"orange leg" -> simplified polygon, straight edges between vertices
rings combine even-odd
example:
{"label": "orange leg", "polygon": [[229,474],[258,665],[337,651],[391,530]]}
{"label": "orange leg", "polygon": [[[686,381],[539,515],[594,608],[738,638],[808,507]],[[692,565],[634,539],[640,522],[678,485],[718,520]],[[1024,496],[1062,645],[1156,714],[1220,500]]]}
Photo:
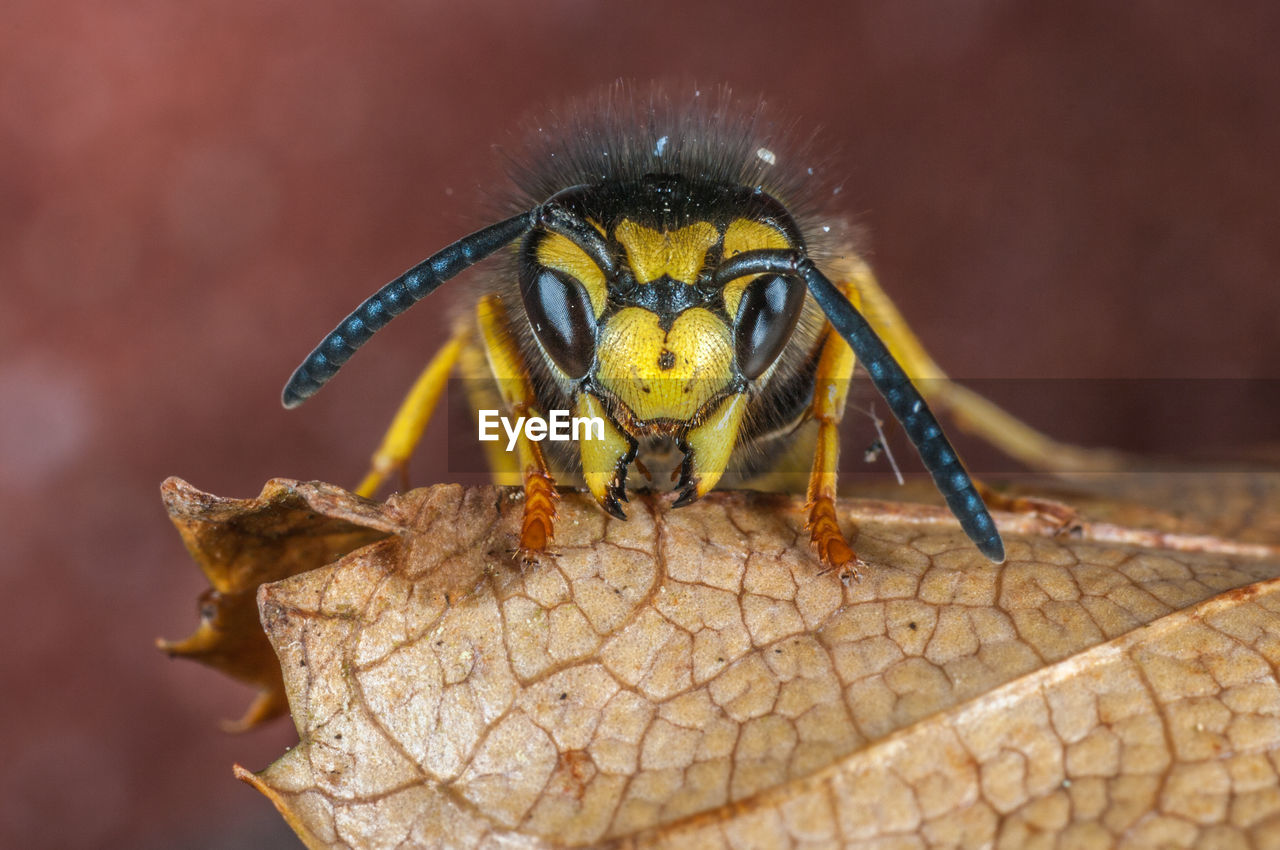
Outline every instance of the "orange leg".
{"label": "orange leg", "polygon": [[[506,312],[498,296],[486,296],[477,303],[477,318],[487,358],[509,416],[515,418],[539,415],[533,390],[519,350],[515,344]],[[517,556],[525,564],[536,563],[539,555],[548,552],[553,539],[558,494],[539,445],[527,437],[522,430],[516,440],[515,450],[517,465],[521,471],[525,498],[523,518]]]}
{"label": "orange leg", "polygon": [[[810,416],[819,423],[814,459],[807,492],[808,527],[812,543],[824,566],[824,571],[840,570],[843,576],[859,577],[856,554],[839,529],[835,508],[839,451],[839,429],[856,360],[851,348],[836,333],[828,333],[817,368],[814,397],[810,410]],[[857,307],[860,302],[855,289],[844,285],[843,291]]]}

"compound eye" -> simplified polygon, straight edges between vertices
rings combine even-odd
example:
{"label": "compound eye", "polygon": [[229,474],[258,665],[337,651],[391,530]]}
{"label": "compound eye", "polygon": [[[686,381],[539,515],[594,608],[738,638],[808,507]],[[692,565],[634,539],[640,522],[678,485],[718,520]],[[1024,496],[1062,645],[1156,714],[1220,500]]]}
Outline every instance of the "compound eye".
{"label": "compound eye", "polygon": [[537,340],[563,373],[575,380],[585,377],[594,359],[596,332],[596,319],[584,287],[573,277],[556,269],[542,267],[536,270],[532,275],[521,275],[521,293],[527,315]]}
{"label": "compound eye", "polygon": [[762,275],[747,285],[742,295],[735,321],[736,331],[736,356],[739,369],[748,380],[754,380],[764,373],[776,359],[789,340],[800,317],[806,289],[796,280],[777,275]]}

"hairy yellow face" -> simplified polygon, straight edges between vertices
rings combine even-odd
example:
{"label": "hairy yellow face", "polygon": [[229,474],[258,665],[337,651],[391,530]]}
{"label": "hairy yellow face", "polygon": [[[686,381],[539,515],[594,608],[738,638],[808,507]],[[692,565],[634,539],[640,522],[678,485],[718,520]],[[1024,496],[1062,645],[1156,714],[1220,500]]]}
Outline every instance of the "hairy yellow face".
{"label": "hairy yellow face", "polygon": [[730,329],[720,318],[704,308],[685,309],[664,332],[658,314],[636,307],[627,307],[615,314],[602,329],[599,339],[597,379],[641,421],[664,420],[690,421],[709,400],[724,390],[733,378],[732,368],[734,353]]}
{"label": "hairy yellow face", "polygon": [[[605,421],[602,437],[579,442],[584,483],[607,512],[622,517],[627,467],[638,451],[638,437],[657,434],[678,438],[686,454],[681,469],[679,504],[702,496],[720,480],[736,447],[749,396],[743,391],[742,340],[735,341],[737,319],[756,274],[733,280],[720,292],[708,287],[708,264],[756,249],[785,249],[792,246],[786,235],[772,224],[738,217],[722,229],[708,221],[695,221],[682,227],[659,230],[624,217],[610,231],[588,218],[591,227],[621,248],[616,284],[583,247],[566,235],[551,232],[538,242],[534,254],[538,267],[554,271],[554,279],[541,277],[524,297],[537,296],[529,315],[551,360],[565,378],[590,377],[589,388],[574,395],[574,415]],[[548,327],[560,330],[562,338],[547,333]],[[582,347],[594,342],[592,358]],[[571,295],[580,286],[581,298]]]}
{"label": "hairy yellow face", "polygon": [[[733,329],[725,317],[703,307],[689,307],[673,317],[629,305],[612,314],[598,330],[596,381],[626,407],[637,424],[658,422],[691,423],[711,400],[722,394],[735,379]],[[709,222],[701,221],[663,232],[624,218],[614,229],[613,236],[623,248],[635,282],[643,287],[665,279],[679,285],[694,286],[706,264],[707,252],[719,243],[725,258],[749,249],[786,247],[790,243],[782,233],[770,225],[738,218],[722,232]],[[733,317],[746,281],[735,281],[725,293],[727,315]],[[593,272],[584,272],[588,294],[597,288]],[[583,255],[573,257],[575,271],[588,259]]]}
{"label": "hairy yellow face", "polygon": [[[545,234],[534,248],[535,267],[522,292],[533,328],[553,366],[568,381],[586,380],[585,390],[574,395],[574,406],[580,413],[609,420],[604,439],[581,442],[583,471],[589,488],[611,513],[621,514],[616,493],[641,436],[665,435],[679,439],[687,451],[681,483],[693,497],[702,495],[720,478],[736,445],[747,402],[744,382],[759,376],[761,359],[777,356],[751,347],[759,336],[759,312],[777,307],[749,287],[763,275],[747,275],[731,281],[719,292],[709,282],[710,266],[751,250],[792,248],[792,242],[780,228],[766,221],[738,217],[720,225],[697,219],[680,227],[655,228],[624,216],[607,226],[593,219],[583,219],[608,243],[616,245],[615,268],[606,271],[578,240],[557,232]],[[749,327],[737,327],[743,315],[756,319]],[[765,345],[785,344],[785,338],[776,337]]]}

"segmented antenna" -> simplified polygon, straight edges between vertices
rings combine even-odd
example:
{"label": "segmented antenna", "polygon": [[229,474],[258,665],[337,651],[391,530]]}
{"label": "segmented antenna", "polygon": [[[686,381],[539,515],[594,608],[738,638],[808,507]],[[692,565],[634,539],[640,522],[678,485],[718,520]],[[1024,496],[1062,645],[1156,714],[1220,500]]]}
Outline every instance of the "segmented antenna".
{"label": "segmented antenna", "polygon": [[867,321],[838,289],[806,257],[799,260],[797,270],[834,328],[848,343],[864,366],[875,385],[917,449],[936,486],[964,531],[982,553],[995,563],[1003,562],[1005,556],[1003,542],[983,501],[924,399]]}
{"label": "segmented antenna", "polygon": [[867,321],[853,305],[807,257],[797,251],[753,250],[735,255],[717,270],[716,279],[722,283],[749,273],[775,273],[801,279],[836,331],[850,346],[912,442],[948,506],[969,538],[986,557],[999,564],[1005,557],[1002,539],[982,499],[924,399]]}
{"label": "segmented antenna", "polygon": [[283,390],[282,401],[286,408],[296,407],[319,390],[375,333],[415,303],[428,295],[446,281],[505,246],[529,230],[536,221],[539,209],[520,214],[477,231],[448,246],[385,285],[367,299],[330,332],[294,372]]}

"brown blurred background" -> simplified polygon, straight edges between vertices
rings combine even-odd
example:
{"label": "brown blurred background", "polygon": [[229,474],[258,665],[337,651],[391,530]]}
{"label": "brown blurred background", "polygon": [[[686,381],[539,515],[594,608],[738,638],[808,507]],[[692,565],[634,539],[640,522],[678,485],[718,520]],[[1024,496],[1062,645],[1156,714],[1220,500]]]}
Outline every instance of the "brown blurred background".
{"label": "brown blurred background", "polygon": [[[1280,397],[1280,5],[1269,3],[808,2],[490,3],[183,1],[8,3],[0,33],[0,555],[3,560],[0,846],[194,848],[294,845],[268,803],[230,777],[232,761],[260,769],[294,740],[288,723],[234,738],[217,731],[217,720],[239,716],[250,693],[198,667],[168,661],[150,647],[155,636],[182,637],[194,626],[201,579],[165,518],[156,487],[170,473],[220,495],[251,496],[272,475],[354,483],[396,402],[439,338],[441,310],[422,307],[399,320],[326,393],[292,414],[277,402],[284,379],[325,330],[382,282],[480,222],[502,163],[493,150],[529,112],[617,79],[683,76],[762,94],[838,141],[848,211],[869,228],[880,277],[942,364],[1062,438],[1176,455],[1274,441]],[[438,432],[413,468],[417,484],[444,477]],[[1122,391],[1090,393],[1098,379],[1122,379]]]}

